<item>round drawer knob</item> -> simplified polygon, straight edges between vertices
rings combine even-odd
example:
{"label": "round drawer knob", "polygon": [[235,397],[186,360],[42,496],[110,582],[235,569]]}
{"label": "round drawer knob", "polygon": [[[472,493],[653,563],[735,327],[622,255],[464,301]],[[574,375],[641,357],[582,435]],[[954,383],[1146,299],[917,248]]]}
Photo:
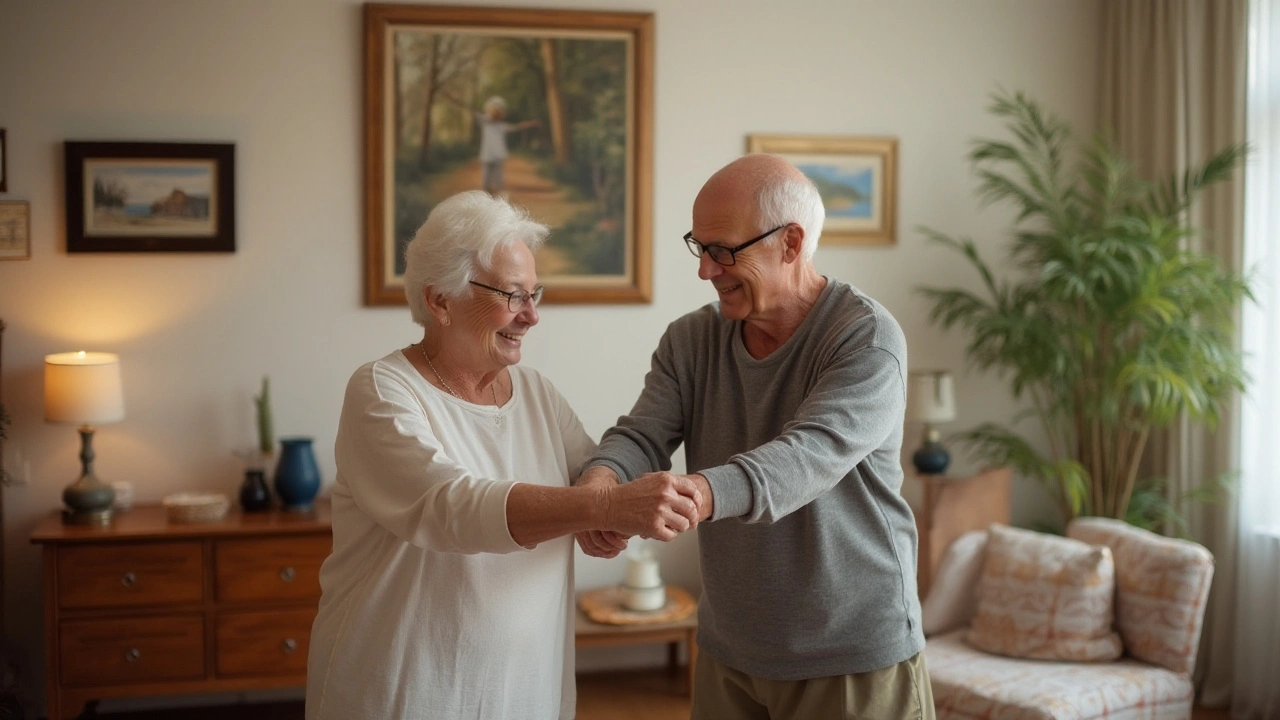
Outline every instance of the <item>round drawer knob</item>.
{"label": "round drawer knob", "polygon": [[139,649],[135,648],[130,648],[125,654],[125,658],[128,662],[133,663],[137,662],[140,658],[141,653]]}
{"label": "round drawer knob", "polygon": [[283,641],[281,645],[283,652],[287,654],[292,653],[297,650],[297,643],[293,638],[288,638]]}
{"label": "round drawer knob", "polygon": [[137,582],[137,577],[135,573],[131,572],[126,572],[121,578],[121,585],[127,588],[132,588],[136,586]]}
{"label": "round drawer knob", "polygon": [[296,572],[294,568],[290,566],[286,566],[280,570],[279,576],[283,582],[292,582],[296,577]]}

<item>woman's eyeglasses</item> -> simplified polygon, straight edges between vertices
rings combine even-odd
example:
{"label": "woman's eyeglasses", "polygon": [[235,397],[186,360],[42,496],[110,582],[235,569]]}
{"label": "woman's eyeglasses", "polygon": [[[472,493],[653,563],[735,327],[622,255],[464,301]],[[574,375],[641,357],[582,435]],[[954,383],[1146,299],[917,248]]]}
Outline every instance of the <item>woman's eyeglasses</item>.
{"label": "woman's eyeglasses", "polygon": [[532,302],[532,306],[537,306],[541,299],[544,289],[541,285],[535,287],[532,293],[520,290],[510,292],[475,281],[470,281],[470,284],[489,290],[506,297],[509,310],[513,313],[518,313],[525,307],[526,303]]}

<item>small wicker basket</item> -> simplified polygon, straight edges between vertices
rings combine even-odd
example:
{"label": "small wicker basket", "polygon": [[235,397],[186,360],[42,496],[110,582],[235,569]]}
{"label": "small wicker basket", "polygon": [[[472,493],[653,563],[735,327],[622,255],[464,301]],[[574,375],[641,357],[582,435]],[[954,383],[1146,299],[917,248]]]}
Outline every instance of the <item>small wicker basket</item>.
{"label": "small wicker basket", "polygon": [[230,509],[231,501],[227,495],[215,493],[192,493],[182,492],[163,497],[162,503],[169,521],[173,523],[196,523],[217,521],[225,517]]}

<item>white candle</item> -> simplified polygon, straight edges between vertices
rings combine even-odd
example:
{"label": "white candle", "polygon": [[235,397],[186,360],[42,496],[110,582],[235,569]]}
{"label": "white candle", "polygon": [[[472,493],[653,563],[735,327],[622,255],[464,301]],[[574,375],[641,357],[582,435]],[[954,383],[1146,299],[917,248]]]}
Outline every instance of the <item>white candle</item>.
{"label": "white candle", "polygon": [[623,586],[623,605],[630,610],[639,611],[648,611],[661,609],[666,603],[665,589],[661,579],[657,561],[648,550],[641,550],[630,558]]}
{"label": "white candle", "polygon": [[649,588],[658,587],[662,585],[657,560],[645,554],[631,559],[626,575],[626,585],[632,588]]}

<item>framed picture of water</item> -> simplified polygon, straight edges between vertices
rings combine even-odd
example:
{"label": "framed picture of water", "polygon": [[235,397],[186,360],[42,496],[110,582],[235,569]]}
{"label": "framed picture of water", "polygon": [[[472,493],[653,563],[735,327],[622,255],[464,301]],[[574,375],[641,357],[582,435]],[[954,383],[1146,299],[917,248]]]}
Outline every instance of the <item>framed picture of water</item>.
{"label": "framed picture of water", "polygon": [[645,303],[651,296],[653,13],[647,13],[369,3],[364,6],[365,301],[367,305],[404,305],[405,248],[436,204],[463,191],[487,192],[523,208],[552,231],[535,256],[545,303]]}
{"label": "framed picture of water", "polygon": [[892,245],[896,243],[897,167],[897,138],[884,137],[810,136],[783,135],[750,135],[746,146],[749,153],[764,152],[782,155],[799,168],[817,187],[824,201],[826,220],[821,238],[821,244],[866,245]]}
{"label": "framed picture of water", "polygon": [[64,143],[66,195],[66,236],[68,252],[235,252],[234,144],[223,143],[84,142],[70,141]]}

